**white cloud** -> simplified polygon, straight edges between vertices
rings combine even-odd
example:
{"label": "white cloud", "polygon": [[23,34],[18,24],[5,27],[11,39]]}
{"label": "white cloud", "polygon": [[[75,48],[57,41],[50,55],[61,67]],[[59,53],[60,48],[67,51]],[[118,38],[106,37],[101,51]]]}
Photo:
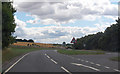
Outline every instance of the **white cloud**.
{"label": "white cloud", "polygon": [[16,34],[17,38],[20,38],[25,39],[23,38],[29,39],[33,39],[38,42],[44,43],[48,42],[46,43],[56,43],[54,42],[58,43],[62,43],[64,41],[69,43],[72,37],[80,38],[80,37],[90,34],[96,33],[100,31],[104,30],[104,28],[107,28],[102,25],[101,27],[99,24],[96,24],[96,27],[74,27],[66,26],[68,27],[58,26],[53,26],[39,27],[35,27],[27,28],[26,26],[26,22],[20,21],[22,20],[17,19],[16,15],[15,17],[15,21],[17,24],[17,26],[15,30],[15,36]]}
{"label": "white cloud", "polygon": [[[79,3],[78,1],[62,2],[28,2],[16,2],[15,1],[14,6],[18,11],[19,12],[21,11],[29,13],[32,15],[28,15],[26,16],[30,16],[34,18],[33,20],[29,20],[25,22],[24,22],[20,20],[15,16],[15,21],[17,24],[15,35],[19,37],[16,38],[20,38],[33,39],[38,42],[45,43],[45,42],[54,43],[54,42],[58,43],[62,43],[63,41],[68,42],[73,38],[71,37],[75,37],[79,38],[86,35],[96,33],[102,31],[102,32],[104,31],[106,27],[110,26],[110,23],[99,23],[93,24],[96,26],[94,27],[74,27],[66,26],[66,27],[59,25],[62,24],[73,23],[77,20],[82,20],[80,19],[86,20],[93,21],[97,19],[101,19],[101,16],[105,16],[107,18],[114,19],[116,18],[118,14],[117,13],[118,10],[117,5],[111,4],[109,0],[79,0]],[[55,24],[59,26],[55,26],[37,27],[32,27],[28,28],[26,27],[27,23],[38,24],[42,24],[46,25],[51,24]]]}
{"label": "white cloud", "polygon": [[[114,4],[111,4],[109,0],[86,0],[70,1],[70,0],[66,2],[51,2],[53,3],[49,2],[28,2],[30,1],[26,2],[15,2],[14,5],[16,5],[16,9],[19,11],[22,11],[30,13],[33,15],[38,16],[34,18],[40,18],[38,19],[42,21],[40,22],[46,25],[49,24],[55,24],[59,25],[65,23],[70,23],[71,21],[83,19],[88,20],[92,20],[92,21],[101,16],[107,15],[112,16],[116,16],[118,15],[117,10],[118,12],[118,6]],[[36,22],[36,20],[30,20],[27,22],[32,23]]]}

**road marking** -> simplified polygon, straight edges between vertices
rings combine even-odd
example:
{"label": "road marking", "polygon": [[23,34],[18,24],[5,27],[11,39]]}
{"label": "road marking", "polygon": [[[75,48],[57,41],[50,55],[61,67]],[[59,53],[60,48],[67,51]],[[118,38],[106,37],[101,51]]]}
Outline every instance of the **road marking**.
{"label": "road marking", "polygon": [[52,59],[50,60],[56,64],[58,63]]}
{"label": "road marking", "polygon": [[46,54],[47,58],[51,58],[47,55]]}
{"label": "road marking", "polygon": [[19,62],[26,56],[30,53],[28,53],[23,56],[18,60],[11,66],[2,74],[4,74],[10,70],[12,68]]}
{"label": "road marking", "polygon": [[96,71],[101,71],[99,69],[89,66],[83,65],[83,64],[71,63],[71,64],[79,66],[81,66],[92,69]]}
{"label": "road marking", "polygon": [[95,63],[91,62],[89,63],[93,64]]}
{"label": "road marking", "polygon": [[57,52],[57,50],[53,50],[56,52]]}
{"label": "road marking", "polygon": [[102,66],[100,64],[96,64],[98,66]]}
{"label": "road marking", "polygon": [[47,55],[46,53],[45,55]]}
{"label": "road marking", "polygon": [[90,61],[85,61],[88,62]]}
{"label": "road marking", "polygon": [[115,71],[120,72],[120,70],[114,69]]}
{"label": "road marking", "polygon": [[68,70],[63,67],[61,67],[63,70],[70,74],[72,74],[72,73],[68,71]]}
{"label": "road marking", "polygon": [[80,60],[83,61],[85,60]]}
{"label": "road marking", "polygon": [[103,66],[106,68],[110,68],[111,67]]}

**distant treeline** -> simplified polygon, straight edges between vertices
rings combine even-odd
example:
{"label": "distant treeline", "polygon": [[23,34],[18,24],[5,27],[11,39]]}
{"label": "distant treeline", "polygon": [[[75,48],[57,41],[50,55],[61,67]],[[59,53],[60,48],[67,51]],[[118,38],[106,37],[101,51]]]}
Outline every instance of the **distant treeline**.
{"label": "distant treeline", "polygon": [[75,44],[74,45],[75,48],[78,49],[85,49],[89,50],[94,49],[101,49],[107,51],[120,51],[120,47],[119,44],[120,38],[119,40],[120,36],[120,19],[119,17],[117,21],[116,19],[116,24],[112,24],[111,26],[106,28],[104,32],[98,32],[97,34],[93,34],[86,36],[85,36],[81,38],[77,39],[77,43]]}
{"label": "distant treeline", "polygon": [[21,40],[23,39],[16,39],[16,42],[35,42],[31,39],[27,40],[25,39]]}

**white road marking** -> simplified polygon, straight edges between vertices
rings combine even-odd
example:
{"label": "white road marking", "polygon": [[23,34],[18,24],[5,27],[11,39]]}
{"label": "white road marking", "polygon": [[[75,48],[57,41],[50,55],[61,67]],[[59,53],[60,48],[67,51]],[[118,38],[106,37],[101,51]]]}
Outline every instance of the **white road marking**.
{"label": "white road marking", "polygon": [[56,52],[57,52],[57,50],[53,50]]}
{"label": "white road marking", "polygon": [[51,58],[47,55],[46,54],[47,58]]}
{"label": "white road marking", "polygon": [[85,60],[80,60],[83,61]]}
{"label": "white road marking", "polygon": [[58,63],[52,59],[50,60],[56,64]]}
{"label": "white road marking", "polygon": [[81,66],[92,69],[96,71],[101,71],[99,69],[89,66],[83,65],[83,64],[71,63],[71,64],[79,66]]}
{"label": "white road marking", "polygon": [[88,62],[90,61],[85,61]]}
{"label": "white road marking", "polygon": [[91,62],[89,63],[93,64],[95,63]]}
{"label": "white road marking", "polygon": [[98,66],[102,66],[100,64],[96,64]]}
{"label": "white road marking", "polygon": [[72,73],[68,71],[68,70],[63,67],[61,67],[63,70],[70,74],[72,74]]}
{"label": "white road marking", "polygon": [[120,70],[114,69],[115,71],[120,72]]}
{"label": "white road marking", "polygon": [[12,68],[20,61],[26,56],[30,53],[28,53],[23,56],[18,60],[11,66],[2,74],[4,74],[10,70]]}
{"label": "white road marking", "polygon": [[45,55],[47,55],[46,53]]}
{"label": "white road marking", "polygon": [[103,66],[106,68],[110,68],[111,67]]}

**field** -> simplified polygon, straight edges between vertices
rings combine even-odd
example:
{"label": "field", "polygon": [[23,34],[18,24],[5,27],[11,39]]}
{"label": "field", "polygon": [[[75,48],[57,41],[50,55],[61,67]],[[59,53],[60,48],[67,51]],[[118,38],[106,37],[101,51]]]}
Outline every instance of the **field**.
{"label": "field", "polygon": [[52,44],[39,43],[26,42],[16,42],[18,43],[14,43],[11,45],[18,46],[28,46],[41,47],[57,47]]}

